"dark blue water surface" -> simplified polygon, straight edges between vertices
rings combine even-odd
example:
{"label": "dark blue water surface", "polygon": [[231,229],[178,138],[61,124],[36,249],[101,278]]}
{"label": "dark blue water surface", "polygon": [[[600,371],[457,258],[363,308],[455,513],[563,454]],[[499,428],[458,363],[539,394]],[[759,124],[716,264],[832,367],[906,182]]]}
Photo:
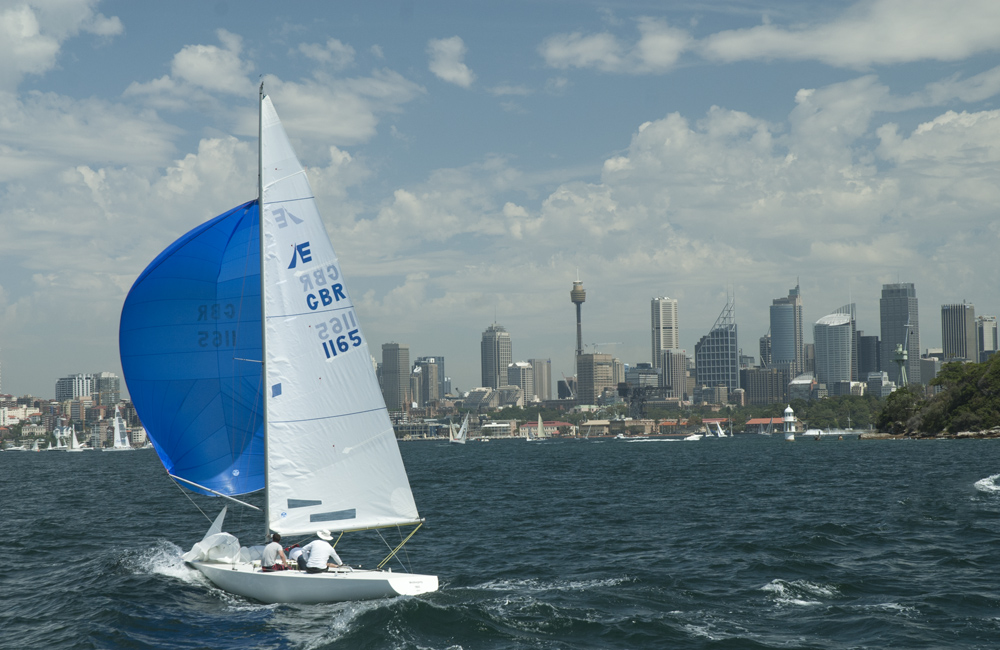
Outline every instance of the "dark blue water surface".
{"label": "dark blue water surface", "polygon": [[[450,445],[439,441],[400,444],[418,506],[427,523],[407,546],[401,562],[414,571],[440,575],[441,591],[420,597],[332,605],[263,605],[221,592],[178,559],[210,525],[198,508],[214,516],[223,505],[218,499],[186,496],[168,479],[152,451],[117,453],[0,453],[0,648],[420,648],[1000,648],[1000,486],[1000,440],[787,442],[760,436],[694,442],[554,441],[529,444],[520,440]],[[371,532],[343,538],[338,547],[347,562],[369,566],[400,533],[392,529],[384,542]],[[226,528],[247,543],[259,542],[264,528],[257,512],[232,508]]]}

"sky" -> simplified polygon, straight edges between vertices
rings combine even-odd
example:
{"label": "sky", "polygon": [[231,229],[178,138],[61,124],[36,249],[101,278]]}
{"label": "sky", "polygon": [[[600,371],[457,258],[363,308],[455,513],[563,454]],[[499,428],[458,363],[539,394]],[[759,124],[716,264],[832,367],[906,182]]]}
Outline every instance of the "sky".
{"label": "sky", "polygon": [[121,370],[116,341],[121,307],[133,280],[160,251],[195,225],[256,196],[257,87],[262,80],[308,173],[373,355],[385,341],[409,344],[411,356],[443,356],[453,385],[465,391],[480,384],[481,333],[495,321],[510,332],[514,359],[552,358],[554,379],[574,373],[575,311],[568,295],[575,279],[584,282],[583,335],[586,351],[608,352],[630,364],[651,361],[650,298],[678,298],[681,346],[691,353],[733,295],[741,349],[756,357],[772,301],[800,284],[807,326],[850,301],[857,303],[858,329],[879,334],[878,302],[882,283],[913,282],[919,299],[921,349],[940,346],[940,305],[968,301],[980,316],[1000,313],[997,255],[1000,242],[1000,2],[985,0],[642,2],[544,0],[492,2],[352,2],[0,0],[0,392],[51,397],[59,376]]}

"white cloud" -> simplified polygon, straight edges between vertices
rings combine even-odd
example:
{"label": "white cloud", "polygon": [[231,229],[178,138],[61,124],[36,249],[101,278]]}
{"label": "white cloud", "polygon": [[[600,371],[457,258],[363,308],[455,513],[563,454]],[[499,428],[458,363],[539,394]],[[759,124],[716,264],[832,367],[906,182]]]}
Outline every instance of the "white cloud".
{"label": "white cloud", "polygon": [[[339,70],[349,67],[354,61],[355,52],[354,48],[336,39],[330,38],[325,45],[315,44],[300,44],[298,50],[306,57],[330,67],[335,70]],[[376,58],[383,58],[377,54]]]}
{"label": "white cloud", "polygon": [[553,35],[544,40],[538,49],[547,65],[560,69],[575,68],[592,68],[607,72],[617,72],[633,74],[654,74],[666,72],[674,67],[682,54],[692,43],[692,37],[683,30],[671,27],[664,21],[651,18],[642,18],[636,22],[641,37],[632,45],[623,44],[615,35],[607,32],[585,35],[579,32]]}
{"label": "white cloud", "polygon": [[0,68],[0,91],[14,90],[26,74],[39,75],[52,69],[55,65],[63,42],[82,32],[108,37],[120,34],[124,30],[118,17],[109,18],[92,11],[97,0],[64,0],[56,1],[33,0],[15,4],[9,3],[0,9],[0,60],[3,64]]}
{"label": "white cloud", "polygon": [[864,68],[878,64],[889,64],[928,60],[957,61],[973,55],[1000,49],[1000,4],[992,0],[958,0],[946,3],[935,0],[875,0],[855,4],[830,23],[787,27],[765,24],[751,28],[725,31],[711,35],[700,42],[697,50],[708,59],[725,62],[759,59],[817,60],[834,66]]}
{"label": "white cloud", "polygon": [[530,95],[532,91],[528,87],[521,85],[502,84],[489,89],[490,93],[497,96],[525,96]]}
{"label": "white cloud", "polygon": [[477,77],[464,62],[466,47],[462,39],[457,36],[448,38],[442,39],[433,39],[429,41],[427,51],[430,58],[429,65],[430,71],[444,81],[466,88],[470,87]]}
{"label": "white cloud", "polygon": [[244,94],[253,86],[247,75],[253,67],[252,63],[241,60],[242,42],[241,37],[221,29],[216,32],[223,47],[208,45],[194,45],[186,46],[174,56],[171,67],[172,77],[210,92],[232,94]]}

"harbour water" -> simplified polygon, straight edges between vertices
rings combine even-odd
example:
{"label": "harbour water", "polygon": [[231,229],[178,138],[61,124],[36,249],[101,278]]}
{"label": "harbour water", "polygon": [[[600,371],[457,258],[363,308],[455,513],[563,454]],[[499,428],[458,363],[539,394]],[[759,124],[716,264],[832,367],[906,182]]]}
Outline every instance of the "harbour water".
{"label": "harbour water", "polygon": [[[0,453],[0,648],[10,648],[373,648],[740,648],[1000,648],[1000,440],[784,442],[776,437],[740,436],[691,442],[611,440],[477,443],[407,442],[400,444],[418,506],[427,523],[408,545],[400,563],[441,577],[441,591],[421,597],[329,605],[261,605],[218,591],[178,559],[210,525],[198,508],[213,516],[222,506],[218,499],[189,498],[170,482],[152,451],[124,453]],[[337,545],[346,562],[371,566],[384,542],[368,533]],[[227,529],[254,543],[264,534],[259,514],[240,508],[229,516]]]}

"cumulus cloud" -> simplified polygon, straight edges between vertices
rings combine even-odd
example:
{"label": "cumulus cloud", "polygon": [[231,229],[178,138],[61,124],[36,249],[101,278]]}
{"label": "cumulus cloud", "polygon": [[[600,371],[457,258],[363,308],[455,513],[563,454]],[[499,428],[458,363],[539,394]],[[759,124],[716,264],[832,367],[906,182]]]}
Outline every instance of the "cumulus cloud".
{"label": "cumulus cloud", "polygon": [[538,48],[547,65],[558,69],[577,68],[593,68],[601,71],[640,74],[663,73],[673,68],[684,51],[689,48],[693,40],[691,36],[683,30],[669,26],[665,21],[644,17],[636,22],[640,37],[632,44],[623,43],[617,36],[608,32],[584,34],[578,32],[549,36]]}
{"label": "cumulus cloud", "polygon": [[[325,66],[311,78],[300,81],[285,80],[273,75],[265,75],[265,90],[274,96],[281,96],[280,109],[284,121],[299,139],[296,143],[303,158],[310,161],[314,156],[325,157],[329,143],[338,146],[358,144],[373,137],[382,114],[398,112],[402,106],[425,90],[390,69],[375,70],[368,76],[345,78],[329,74],[353,61],[353,49],[332,38],[325,46],[307,46],[301,53]],[[173,57],[170,74],[147,82],[134,82],[124,92],[125,97],[162,111],[185,111],[197,108],[204,112],[215,115],[223,128],[241,135],[252,136],[257,133],[257,110],[249,99],[255,97],[254,84],[248,76],[254,64],[243,59],[242,37],[220,29],[217,33],[221,46],[190,45],[183,48]],[[234,107],[228,98],[232,96],[248,98]]]}
{"label": "cumulus cloud", "polygon": [[[355,52],[354,48],[336,39],[331,38],[324,44],[300,44],[298,49],[301,54],[334,70],[339,70],[349,67],[354,61]],[[378,46],[373,46],[373,53],[378,59],[383,57],[374,50]]]}
{"label": "cumulus cloud", "polygon": [[957,61],[973,55],[1000,49],[1000,4],[991,0],[961,0],[944,4],[935,0],[876,0],[856,3],[831,22],[787,27],[765,24],[751,28],[725,31],[708,36],[699,43],[698,50],[707,59],[725,62],[760,59],[815,60],[839,67],[864,68],[879,64],[890,64],[926,60]]}
{"label": "cumulus cloud", "polygon": [[476,78],[475,74],[464,62],[466,47],[462,39],[457,36],[443,39],[433,39],[429,41],[427,51],[429,58],[429,68],[431,72],[444,81],[466,88],[470,87]]}
{"label": "cumulus cloud", "polygon": [[118,17],[106,17],[93,11],[97,0],[68,0],[64,2],[48,2],[41,0],[34,0],[13,4],[8,4],[0,9],[0,59],[4,62],[0,69],[0,91],[15,89],[26,74],[42,74],[55,66],[63,41],[83,32],[103,37],[111,37],[122,33],[123,27]]}

